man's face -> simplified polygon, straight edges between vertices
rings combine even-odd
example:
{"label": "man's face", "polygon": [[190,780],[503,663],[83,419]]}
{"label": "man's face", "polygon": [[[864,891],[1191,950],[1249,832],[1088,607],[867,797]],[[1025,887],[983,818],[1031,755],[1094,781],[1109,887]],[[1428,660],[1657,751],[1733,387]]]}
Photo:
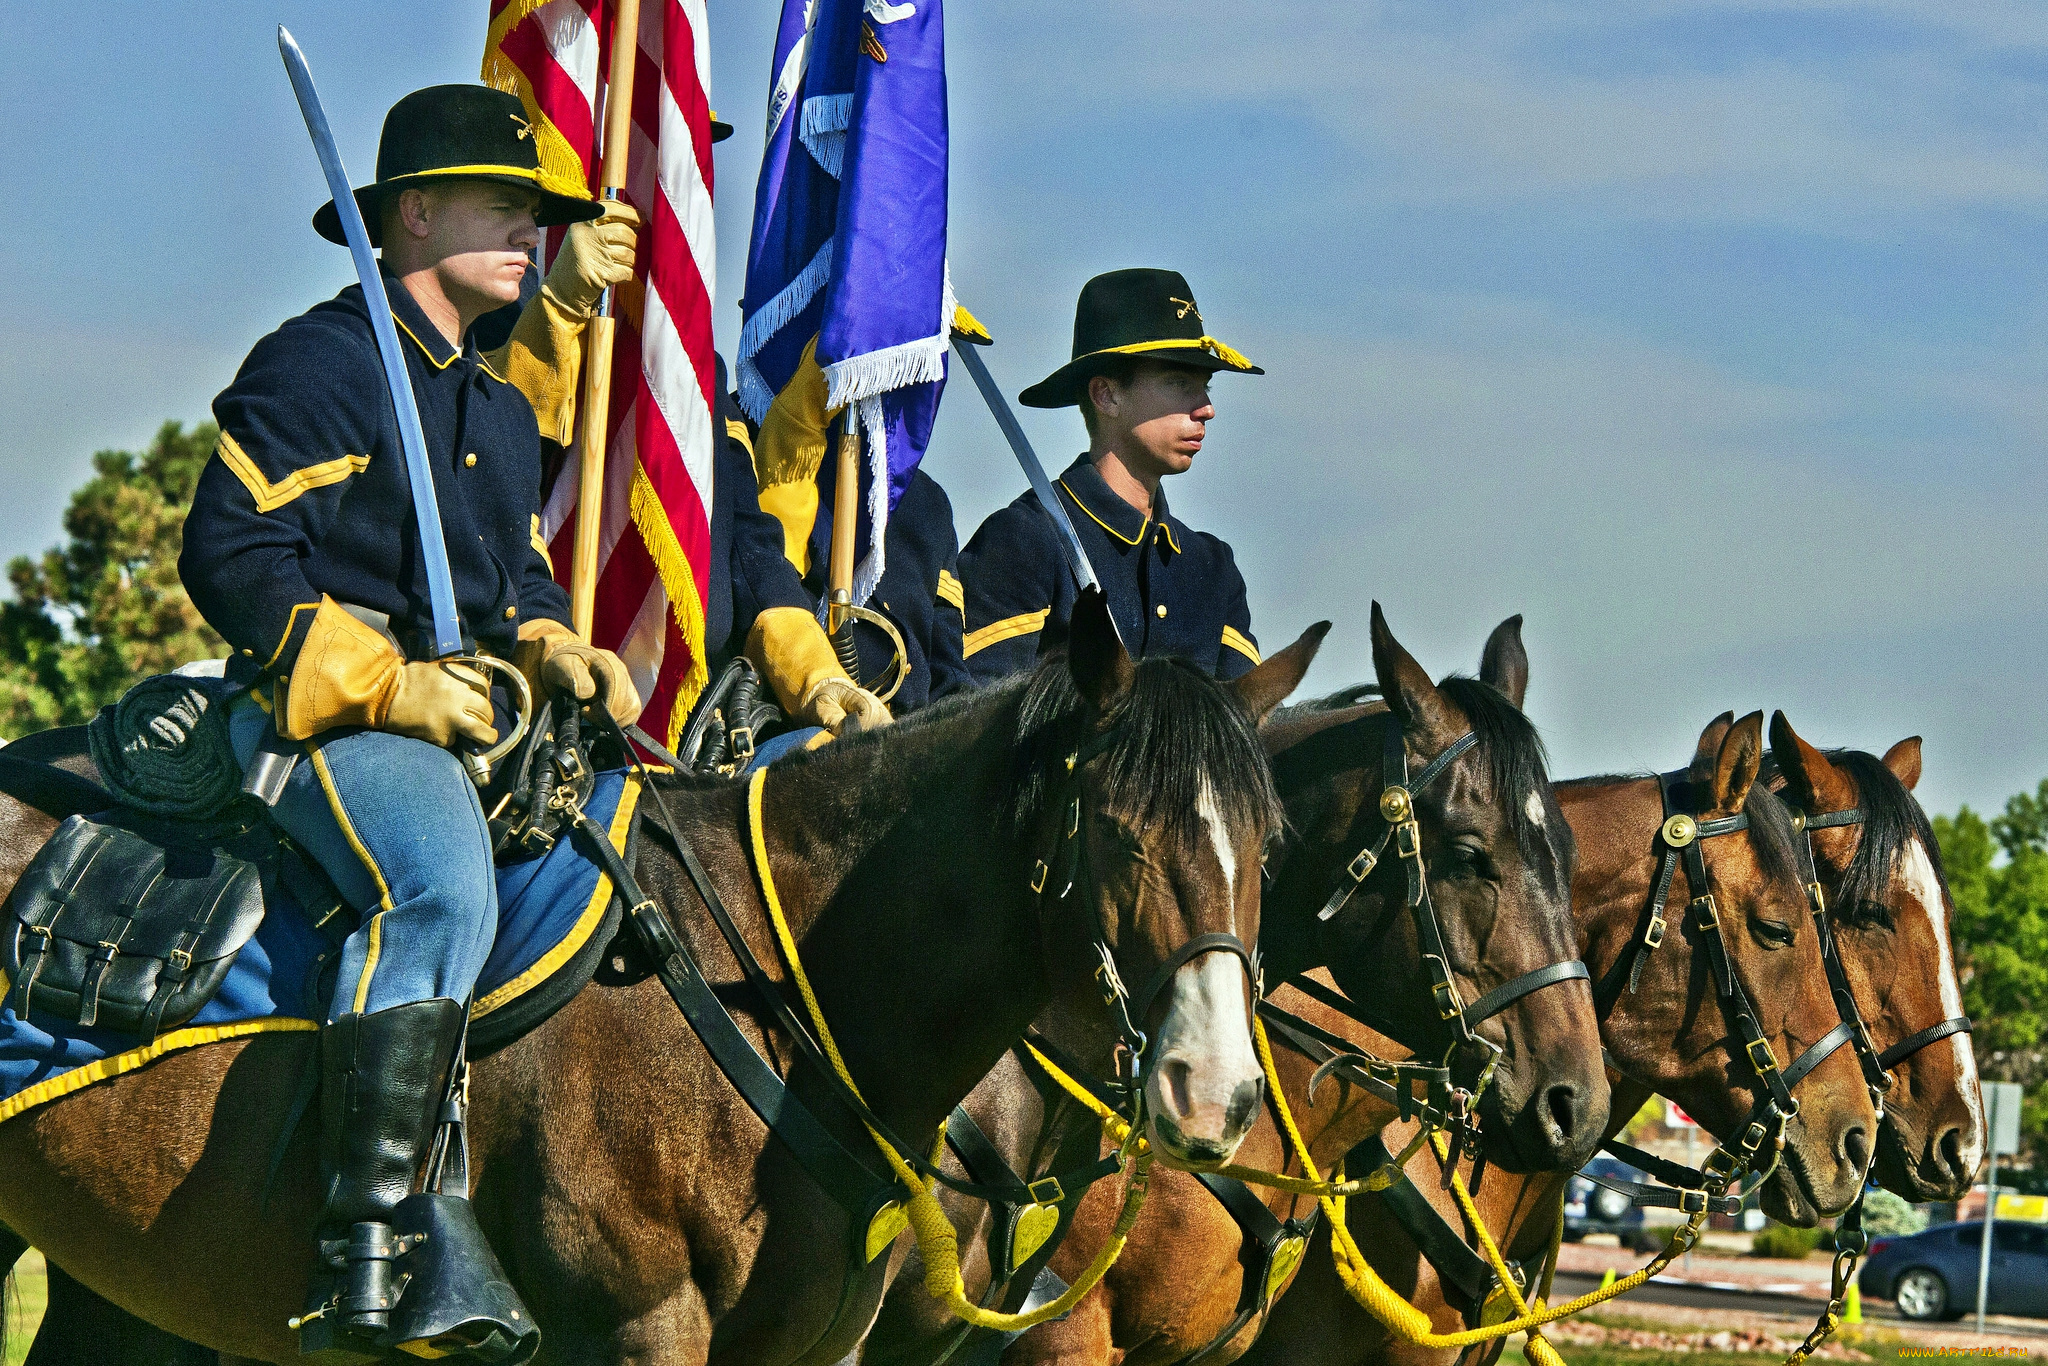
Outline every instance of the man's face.
{"label": "man's face", "polygon": [[1142,362],[1128,384],[1097,380],[1111,391],[1108,404],[1097,399],[1098,413],[1129,433],[1130,441],[1118,443],[1130,455],[1142,455],[1153,464],[1156,475],[1178,474],[1190,468],[1205,439],[1206,423],[1216,416],[1209,395],[1209,371],[1154,361]]}
{"label": "man's face", "polygon": [[490,307],[517,301],[529,253],[537,245],[539,233],[535,220],[541,200],[538,192],[525,187],[473,179],[404,194],[400,209],[405,229],[419,240],[426,254],[437,261],[444,291],[470,295],[475,302]]}

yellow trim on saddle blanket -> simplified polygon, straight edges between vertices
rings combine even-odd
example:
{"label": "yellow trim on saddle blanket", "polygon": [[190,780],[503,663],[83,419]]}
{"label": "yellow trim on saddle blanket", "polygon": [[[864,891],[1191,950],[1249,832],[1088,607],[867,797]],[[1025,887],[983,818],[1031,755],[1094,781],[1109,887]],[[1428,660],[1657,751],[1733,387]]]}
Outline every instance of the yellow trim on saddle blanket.
{"label": "yellow trim on saddle blanket", "polygon": [[147,1045],[84,1065],[31,1086],[0,1102],[0,1123],[36,1106],[70,1094],[98,1082],[133,1071],[171,1052],[265,1032],[310,1032],[320,1028],[314,1020],[272,1017],[257,1020],[184,1028],[162,1036]]}
{"label": "yellow trim on saddle blanket", "polygon": [[[472,1006],[471,1020],[485,1016],[542,984],[582,949],[601,922],[615,890],[610,878],[601,875],[586,907],[568,934],[522,973],[484,996]],[[642,784],[637,774],[628,774],[607,834],[614,848],[623,856]]]}

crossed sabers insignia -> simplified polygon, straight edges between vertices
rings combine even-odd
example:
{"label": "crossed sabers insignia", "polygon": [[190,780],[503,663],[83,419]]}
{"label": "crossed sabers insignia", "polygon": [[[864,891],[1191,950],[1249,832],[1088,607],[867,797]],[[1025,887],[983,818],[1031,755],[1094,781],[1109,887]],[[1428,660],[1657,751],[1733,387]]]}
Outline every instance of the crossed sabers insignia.
{"label": "crossed sabers insignia", "polygon": [[509,115],[515,123],[519,125],[519,130],[516,136],[519,141],[533,135],[533,125],[518,114]]}
{"label": "crossed sabers insignia", "polygon": [[1184,320],[1191,312],[1200,321],[1202,317],[1193,300],[1185,300],[1169,295],[1169,302],[1180,306],[1176,311],[1176,320]]}

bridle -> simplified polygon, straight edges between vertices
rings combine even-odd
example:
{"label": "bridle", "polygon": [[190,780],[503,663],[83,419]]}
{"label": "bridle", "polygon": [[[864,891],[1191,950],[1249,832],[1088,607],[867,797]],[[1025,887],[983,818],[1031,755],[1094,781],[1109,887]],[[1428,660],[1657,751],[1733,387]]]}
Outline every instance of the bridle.
{"label": "bridle", "polygon": [[[1203,954],[1221,951],[1241,959],[1255,1000],[1264,993],[1259,956],[1234,934],[1217,930],[1192,936],[1171,950],[1135,993],[1126,986],[1115,963],[1099,899],[1090,897],[1091,944],[1098,961],[1093,973],[1103,1004],[1111,1012],[1119,1040],[1114,1062],[1114,1088],[1126,1094],[1136,1114],[1142,1103],[1144,1068],[1152,1042],[1142,1028],[1151,1008],[1180,967]],[[1051,860],[1035,860],[1030,886],[1040,900],[1042,929],[1054,909],[1067,901],[1077,887],[1090,891],[1095,885],[1085,839],[1081,832],[1081,800],[1084,770],[1089,763],[1113,748],[1122,735],[1122,722],[1105,729],[1065,757],[1058,843]]]}
{"label": "bridle", "polygon": [[[1268,1019],[1321,1060],[1310,1090],[1328,1071],[1340,1068],[1375,1091],[1392,1079],[1403,1120],[1415,1113],[1450,1131],[1457,1149],[1477,1154],[1478,1122],[1473,1106],[1491,1079],[1503,1049],[1477,1032],[1477,1026],[1530,993],[1552,984],[1591,977],[1584,963],[1576,958],[1527,972],[1466,1005],[1455,983],[1439,917],[1431,897],[1414,800],[1478,742],[1476,733],[1468,729],[1430,760],[1411,781],[1402,726],[1391,716],[1383,734],[1381,791],[1367,818],[1371,823],[1356,853],[1343,867],[1316,918],[1323,923],[1337,915],[1382,864],[1389,842],[1406,873],[1406,889],[1400,904],[1410,912],[1437,1019],[1450,1040],[1440,1063],[1387,1062],[1357,1053],[1356,1048],[1269,1004],[1261,1006]],[[1304,976],[1290,983],[1305,994],[1425,1056],[1430,1051],[1405,1028],[1375,1011]],[[1425,1082],[1430,1098],[1425,1106],[1416,1107],[1408,1082]],[[1456,1081],[1460,1060],[1476,1059],[1469,1085]],[[1389,927],[1396,905],[1392,902],[1373,933],[1376,939]]]}

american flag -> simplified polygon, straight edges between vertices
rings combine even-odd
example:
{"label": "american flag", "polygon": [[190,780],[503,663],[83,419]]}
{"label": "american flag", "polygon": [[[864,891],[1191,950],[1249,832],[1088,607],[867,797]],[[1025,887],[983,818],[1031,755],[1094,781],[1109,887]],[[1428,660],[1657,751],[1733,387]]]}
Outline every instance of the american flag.
{"label": "american flag", "polygon": [[[673,745],[706,678],[704,605],[710,554],[715,366],[711,312],[715,275],[708,27],[704,0],[642,0],[632,98],[632,142],[622,197],[642,215],[635,278],[613,291],[617,321],[593,641],[622,655],[647,703],[643,725]],[[482,79],[519,95],[535,124],[544,176],[598,189],[597,131],[614,35],[614,5],[603,0],[492,0]],[[572,451],[542,513],[542,531],[564,583],[572,561],[579,470]],[[545,246],[549,261],[559,246],[561,229],[553,229]]]}

